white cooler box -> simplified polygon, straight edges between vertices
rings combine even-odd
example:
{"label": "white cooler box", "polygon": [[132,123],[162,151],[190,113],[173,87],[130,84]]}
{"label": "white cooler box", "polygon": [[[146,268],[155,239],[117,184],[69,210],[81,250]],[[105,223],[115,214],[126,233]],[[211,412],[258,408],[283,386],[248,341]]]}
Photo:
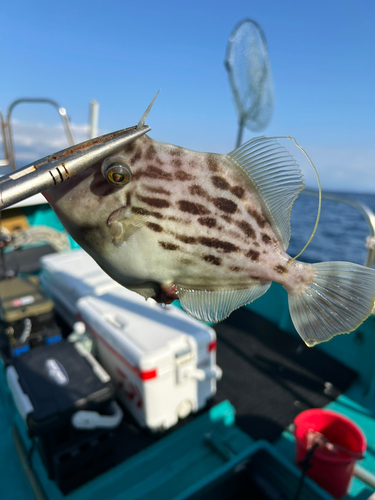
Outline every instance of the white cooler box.
{"label": "white cooler box", "polygon": [[154,430],[166,429],[176,424],[178,420],[204,407],[208,399],[216,393],[216,380],[221,377],[221,370],[216,364],[216,335],[213,329],[195,320],[182,311],[174,307],[161,307],[153,301],[147,301],[122,287],[100,297],[84,297],[78,301],[78,307],[81,318],[97,341],[97,351],[99,360],[117,386],[119,398],[140,424]]}
{"label": "white cooler box", "polygon": [[55,305],[56,310],[67,323],[71,328],[77,320],[77,302],[82,296],[91,295],[99,296],[112,290],[124,288],[122,286],[109,277],[85,251],[81,250],[72,250],[71,252],[51,254],[41,258],[41,263],[42,271],[40,275],[40,282],[44,289],[53,300]]}

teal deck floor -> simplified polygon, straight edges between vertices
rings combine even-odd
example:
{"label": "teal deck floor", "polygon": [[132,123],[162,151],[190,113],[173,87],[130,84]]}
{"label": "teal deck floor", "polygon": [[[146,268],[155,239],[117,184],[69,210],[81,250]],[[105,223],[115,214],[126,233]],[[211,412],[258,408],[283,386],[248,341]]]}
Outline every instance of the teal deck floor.
{"label": "teal deck floor", "polygon": [[[37,453],[33,456],[33,466],[48,500],[88,500],[103,498],[110,500],[160,500],[208,500],[216,497],[210,495],[213,485],[218,490],[225,479],[233,476],[235,470],[242,470],[246,463],[250,463],[288,498],[293,498],[299,479],[299,472],[292,463],[285,462],[285,457],[266,441],[254,441],[234,424],[234,410],[230,403],[225,401],[136,455],[130,459],[96,478],[64,497],[55,484],[47,478],[45,470]],[[15,420],[23,441],[27,443],[26,429],[19,416],[14,414],[14,408],[4,385],[0,385],[0,430],[2,438],[2,452],[0,456],[0,500],[33,500],[34,496],[16,452],[11,435],[11,426]],[[330,496],[311,481],[307,479],[301,500],[329,500]]]}
{"label": "teal deck floor", "polygon": [[[294,438],[290,431],[285,431],[275,447],[265,442],[253,440],[233,425],[234,412],[230,404],[226,401],[165,438],[122,464],[108,471],[67,496],[63,496],[54,483],[47,478],[39,457],[35,455],[34,466],[39,476],[48,500],[90,500],[94,498],[103,498],[114,500],[123,499],[125,494],[128,500],[149,500],[186,500],[191,498],[209,483],[221,479],[226,474],[230,475],[235,467],[254,455],[261,449],[269,454],[260,459],[262,469],[285,491],[293,492],[298,481],[299,473],[294,466]],[[2,438],[2,449],[0,455],[0,499],[5,500],[33,500],[34,496],[14,447],[10,429],[14,419],[14,409],[7,394],[4,390],[0,392],[0,430]],[[344,395],[327,407],[346,415],[356,421],[368,436],[368,447],[366,456],[361,465],[371,472],[375,472],[375,438],[373,413]],[[373,491],[354,477],[347,500],[367,500]],[[301,500],[327,500],[331,497],[309,480],[306,480],[306,492],[302,493]],[[214,437],[213,446],[208,446],[204,438],[208,432]],[[22,423],[18,427],[22,429]]]}
{"label": "teal deck floor", "polygon": [[0,461],[0,498],[6,500],[34,500],[35,498],[27,478],[23,470],[15,448],[11,433],[11,421],[4,406],[4,399],[0,393],[0,434],[1,438]]}
{"label": "teal deck floor", "polygon": [[[125,496],[129,500],[163,500],[185,498],[191,489],[219,470],[220,474],[226,471],[230,473],[251,447],[253,440],[234,425],[234,410],[229,402],[223,402],[197,418],[121,464],[109,470],[66,496],[62,494],[53,481],[49,480],[38,453],[33,453],[33,466],[48,500],[91,500],[95,498],[105,498],[109,500],[122,500]],[[30,443],[27,437],[25,425],[15,412],[6,390],[0,390],[0,427],[2,448],[0,455],[0,500],[34,500],[34,495],[24,472],[16,451],[11,434],[11,427],[15,421],[22,440],[27,447]]]}

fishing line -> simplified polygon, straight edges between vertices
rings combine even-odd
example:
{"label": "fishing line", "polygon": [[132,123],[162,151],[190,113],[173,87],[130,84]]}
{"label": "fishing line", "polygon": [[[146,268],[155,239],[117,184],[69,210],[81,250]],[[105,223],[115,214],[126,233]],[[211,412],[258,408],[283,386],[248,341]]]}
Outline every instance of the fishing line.
{"label": "fishing line", "polygon": [[319,191],[318,202],[318,208],[316,220],[314,228],[312,233],[309,239],[301,251],[294,257],[289,261],[285,269],[284,275],[285,279],[287,270],[291,263],[299,257],[306,249],[310,243],[314,236],[319,222],[321,210],[321,184],[319,175],[317,169],[309,156],[305,150],[299,145],[294,137],[290,136],[278,136],[269,138],[273,139],[284,139],[293,140],[297,148],[301,150],[313,168],[317,179],[318,187]]}
{"label": "fishing line", "polygon": [[298,255],[292,258],[289,262],[286,267],[285,273],[291,263],[299,257],[305,250],[310,243],[314,236],[319,222],[321,210],[321,184],[319,175],[317,170],[314,164],[307,153],[297,142],[295,138],[290,136],[286,139],[292,139],[297,147],[299,148],[306,157],[312,166],[316,175],[318,186],[319,193],[318,202],[318,208],[316,220],[313,231],[308,241]]}

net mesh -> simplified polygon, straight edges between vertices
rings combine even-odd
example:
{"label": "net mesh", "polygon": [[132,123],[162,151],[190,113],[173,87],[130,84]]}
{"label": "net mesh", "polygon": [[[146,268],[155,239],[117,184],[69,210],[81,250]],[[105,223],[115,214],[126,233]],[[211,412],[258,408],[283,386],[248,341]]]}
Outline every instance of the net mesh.
{"label": "net mesh", "polygon": [[239,116],[240,125],[245,126],[253,132],[258,132],[264,129],[269,123],[272,117],[274,106],[274,97],[273,80],[268,55],[266,39],[260,26],[253,20],[245,19],[236,26],[231,35],[228,44],[225,64],[229,75],[229,79]]}

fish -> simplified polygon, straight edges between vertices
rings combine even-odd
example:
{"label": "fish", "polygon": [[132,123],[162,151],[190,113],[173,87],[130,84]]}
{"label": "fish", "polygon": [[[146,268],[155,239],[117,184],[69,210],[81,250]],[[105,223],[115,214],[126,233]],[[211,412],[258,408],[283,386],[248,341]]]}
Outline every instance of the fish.
{"label": "fish", "polygon": [[43,193],[68,233],[98,264],[115,281],[146,298],[152,298],[165,305],[179,299],[182,308],[193,317],[204,322],[216,323],[228,317],[232,311],[257,299],[267,292],[272,282],[280,283],[287,290],[290,313],[296,330],[307,345],[312,346],[328,340],[337,335],[355,330],[371,313],[375,298],[375,270],[349,262],[323,262],[312,264],[294,260],[286,253],[290,238],[290,213],[294,202],[304,186],[302,174],[293,156],[275,138],[255,137],[228,154],[198,152],[155,140],[145,135],[125,146],[122,150]]}

